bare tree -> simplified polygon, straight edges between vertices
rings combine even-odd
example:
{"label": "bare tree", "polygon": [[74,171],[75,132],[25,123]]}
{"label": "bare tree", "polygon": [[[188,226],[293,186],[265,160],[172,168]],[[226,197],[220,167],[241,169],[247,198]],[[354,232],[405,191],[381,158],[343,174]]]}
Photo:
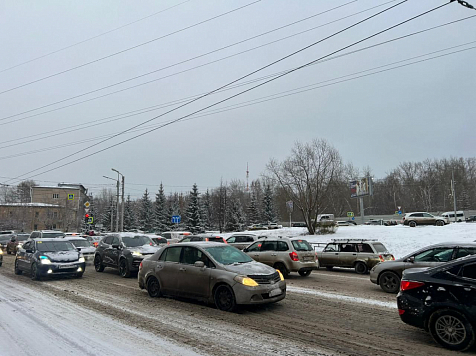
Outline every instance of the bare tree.
{"label": "bare tree", "polygon": [[309,144],[295,143],[294,147],[290,156],[280,163],[273,159],[268,163],[267,168],[270,173],[272,178],[281,186],[290,200],[294,201],[295,205],[301,212],[310,234],[315,234],[315,228],[314,224],[318,215],[322,210],[325,198],[335,179],[337,179],[342,170],[342,161],[339,152],[325,140],[321,139],[316,139]]}

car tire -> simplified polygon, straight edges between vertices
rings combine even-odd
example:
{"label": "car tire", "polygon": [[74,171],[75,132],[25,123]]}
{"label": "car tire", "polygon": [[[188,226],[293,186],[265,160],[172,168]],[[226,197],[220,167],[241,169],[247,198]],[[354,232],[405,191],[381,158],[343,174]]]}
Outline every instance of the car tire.
{"label": "car tire", "polygon": [[102,262],[102,260],[100,256],[98,255],[96,255],[94,259],[94,263],[95,269],[97,272],[103,272],[105,267]]}
{"label": "car tire", "polygon": [[333,270],[333,266],[326,266],[326,268],[328,271],[332,271]]}
{"label": "car tire", "polygon": [[41,280],[37,266],[36,262],[35,264],[34,262],[31,267],[31,272],[30,272],[32,281],[33,280],[37,280],[37,281]]}
{"label": "car tire", "polygon": [[159,281],[154,277],[150,277],[147,281],[147,291],[150,297],[155,298],[160,297],[161,295],[161,290]]}
{"label": "car tire", "polygon": [[444,226],[445,225],[444,221],[440,220],[437,220],[436,222],[436,226]]}
{"label": "car tire", "polygon": [[214,295],[214,300],[216,307],[220,310],[230,312],[234,311],[236,308],[236,300],[233,291],[230,286],[223,284],[218,286],[215,290]]}
{"label": "car tire", "polygon": [[299,271],[297,272],[301,275],[300,276],[304,277],[308,277],[311,273],[311,270],[307,270],[305,271]]}
{"label": "car tire", "polygon": [[[470,349],[475,343],[475,332],[472,325],[468,320],[465,315],[457,311],[448,309],[436,310],[430,317],[428,325],[430,333],[435,341],[444,347],[451,350],[458,351],[464,351]],[[459,329],[454,332],[453,328]]]}
{"label": "car tire", "polygon": [[119,265],[119,271],[120,275],[124,278],[129,278],[131,275],[130,269],[126,259],[124,258],[120,260]]}
{"label": "car tire", "polygon": [[84,272],[80,273],[78,273],[75,275],[76,276],[74,277],[79,279],[83,277],[83,274]]}
{"label": "car tire", "polygon": [[289,274],[289,272],[286,267],[283,263],[279,263],[275,264],[274,268],[280,271],[284,278],[288,278]]}
{"label": "car tire", "polygon": [[15,260],[14,265],[14,271],[15,275],[21,275],[23,271],[18,268],[18,260]]}
{"label": "car tire", "polygon": [[387,293],[396,293],[399,291],[401,278],[400,280],[400,278],[397,274],[391,271],[385,271],[380,275],[379,280],[379,284],[382,290],[386,292]]}
{"label": "car tire", "polygon": [[417,225],[418,224],[414,221],[410,221],[408,225],[411,227],[416,227]]}
{"label": "car tire", "polygon": [[362,262],[357,262],[354,267],[357,274],[366,274],[368,270],[368,268],[366,264]]}

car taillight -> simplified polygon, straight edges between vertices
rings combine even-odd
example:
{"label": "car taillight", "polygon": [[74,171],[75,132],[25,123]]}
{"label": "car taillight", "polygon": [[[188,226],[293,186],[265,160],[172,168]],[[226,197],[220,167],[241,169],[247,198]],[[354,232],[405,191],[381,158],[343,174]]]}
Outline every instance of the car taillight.
{"label": "car taillight", "polygon": [[385,260],[383,256],[381,255],[379,255],[379,258],[381,262],[384,262]]}
{"label": "car taillight", "polygon": [[95,248],[96,247],[98,246],[98,242],[94,242],[93,244]]}
{"label": "car taillight", "polygon": [[409,281],[403,280],[401,281],[400,290],[403,291],[418,288],[424,285],[426,283],[421,282]]}
{"label": "car taillight", "polygon": [[315,260],[318,261],[318,255],[316,251],[315,254]]}
{"label": "car taillight", "polygon": [[205,242],[206,240],[208,243],[209,239],[210,238],[205,238]]}
{"label": "car taillight", "polygon": [[142,262],[142,260],[139,266],[139,271],[141,271],[142,267],[143,267]]}
{"label": "car taillight", "polygon": [[294,252],[289,253],[289,255],[292,261],[299,261],[299,258],[296,252],[292,251]]}
{"label": "car taillight", "polygon": [[395,258],[392,254],[391,256],[391,259],[394,260],[395,260]]}
{"label": "car taillight", "polygon": [[171,242],[167,241],[167,245],[171,244],[169,243]]}
{"label": "car taillight", "polygon": [[229,244],[228,243],[224,238],[223,241],[225,244]]}
{"label": "car taillight", "polygon": [[398,309],[399,313],[399,315],[403,315],[405,312],[406,311],[402,309]]}

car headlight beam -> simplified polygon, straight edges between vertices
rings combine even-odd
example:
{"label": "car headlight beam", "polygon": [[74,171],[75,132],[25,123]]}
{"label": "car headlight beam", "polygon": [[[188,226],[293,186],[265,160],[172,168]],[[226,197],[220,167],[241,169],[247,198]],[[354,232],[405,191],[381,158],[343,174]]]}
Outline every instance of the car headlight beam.
{"label": "car headlight beam", "polygon": [[85,258],[82,256],[81,256],[78,261],[80,263],[84,263],[85,262]]}
{"label": "car headlight beam", "polygon": [[41,264],[46,265],[47,265],[51,264],[51,260],[46,256],[41,256],[39,257]]}
{"label": "car headlight beam", "polygon": [[259,285],[255,280],[246,276],[242,276],[238,275],[239,276],[234,277],[234,280],[239,283],[246,286],[255,287]]}
{"label": "car headlight beam", "polygon": [[284,277],[280,270],[277,270],[278,273],[280,277],[281,282],[282,281],[284,281]]}
{"label": "car headlight beam", "polygon": [[135,251],[131,253],[133,254],[131,255],[138,257],[142,257],[143,256],[142,253]]}

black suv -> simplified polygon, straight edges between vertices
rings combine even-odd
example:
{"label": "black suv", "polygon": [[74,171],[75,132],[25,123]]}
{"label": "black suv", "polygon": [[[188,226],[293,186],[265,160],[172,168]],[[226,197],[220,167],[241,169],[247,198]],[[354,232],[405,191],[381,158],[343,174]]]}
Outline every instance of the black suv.
{"label": "black suv", "polygon": [[130,277],[131,273],[139,271],[139,265],[144,258],[155,253],[160,247],[155,245],[148,236],[131,233],[119,233],[105,236],[99,243],[94,256],[94,264],[96,272],[102,272],[106,266],[119,269],[120,275],[125,278]]}
{"label": "black suv", "polygon": [[39,281],[42,277],[56,275],[69,275],[81,278],[85,270],[85,261],[84,257],[71,242],[54,238],[45,238],[40,240],[32,240],[28,241],[18,250],[14,265],[14,270],[15,274],[20,275],[25,271],[30,273],[32,279]]}
{"label": "black suv", "polygon": [[472,255],[452,261],[431,269],[425,268],[418,268],[406,270],[403,274],[400,290],[397,300],[400,317],[406,323],[426,330],[430,332],[435,341],[447,348],[452,350],[463,351],[467,350],[475,344],[476,322],[476,256]]}

